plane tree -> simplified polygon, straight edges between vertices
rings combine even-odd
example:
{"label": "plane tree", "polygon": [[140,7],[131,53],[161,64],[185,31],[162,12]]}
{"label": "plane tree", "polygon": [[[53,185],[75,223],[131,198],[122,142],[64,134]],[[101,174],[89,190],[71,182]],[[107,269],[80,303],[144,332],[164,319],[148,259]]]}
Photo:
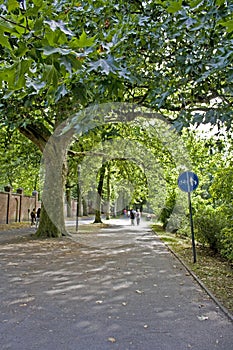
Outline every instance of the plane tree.
{"label": "plane tree", "polygon": [[[16,128],[43,152],[49,139],[58,125],[72,115],[94,103],[117,102],[130,102],[148,107],[161,114],[179,130],[184,126],[203,123],[222,124],[230,125],[232,121],[232,4],[224,0],[192,1],[114,1],[108,2],[104,0],[76,2],[35,0],[29,1],[2,0],[0,18],[1,41],[0,78],[2,83],[0,88],[1,102],[0,118],[1,126]],[[65,233],[64,224],[58,229],[52,225],[49,219],[42,215],[39,234],[58,236]]]}

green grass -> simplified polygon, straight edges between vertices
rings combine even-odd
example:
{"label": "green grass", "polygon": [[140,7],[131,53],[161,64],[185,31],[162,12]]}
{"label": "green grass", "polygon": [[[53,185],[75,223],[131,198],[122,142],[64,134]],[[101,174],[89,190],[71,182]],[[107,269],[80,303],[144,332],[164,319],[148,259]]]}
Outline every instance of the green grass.
{"label": "green grass", "polygon": [[18,223],[20,222],[14,222],[16,223],[4,224],[0,224],[0,231],[4,231],[14,229],[21,229],[31,227],[31,226],[30,222],[24,222]]}

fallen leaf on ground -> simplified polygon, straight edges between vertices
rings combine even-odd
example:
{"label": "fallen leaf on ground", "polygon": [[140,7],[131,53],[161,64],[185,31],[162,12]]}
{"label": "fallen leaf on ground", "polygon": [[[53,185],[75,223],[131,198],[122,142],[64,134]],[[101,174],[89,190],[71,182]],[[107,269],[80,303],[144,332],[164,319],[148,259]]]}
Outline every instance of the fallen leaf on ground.
{"label": "fallen leaf on ground", "polygon": [[201,321],[208,320],[208,318],[209,317],[205,316],[201,315],[203,316],[198,316],[198,319]]}
{"label": "fallen leaf on ground", "polygon": [[116,342],[116,339],[113,337],[109,337],[108,340],[109,342],[114,343]]}
{"label": "fallen leaf on ground", "polygon": [[136,293],[141,294],[145,293],[143,292],[145,291],[137,290],[136,289]]}

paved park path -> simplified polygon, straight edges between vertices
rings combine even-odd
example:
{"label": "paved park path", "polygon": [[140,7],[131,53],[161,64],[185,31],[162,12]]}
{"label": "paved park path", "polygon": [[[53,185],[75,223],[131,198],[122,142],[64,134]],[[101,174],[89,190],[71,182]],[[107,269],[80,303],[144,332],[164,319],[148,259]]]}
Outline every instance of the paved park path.
{"label": "paved park path", "polygon": [[34,240],[24,237],[15,241],[14,234],[7,240],[0,232],[0,261],[1,265],[0,294],[0,350],[7,350],[189,350],[233,350],[233,324],[201,288],[188,272],[150,229],[146,221],[139,226],[129,226],[129,220],[111,220],[111,226],[103,229],[98,228],[98,232],[81,231],[70,238],[55,240]]}

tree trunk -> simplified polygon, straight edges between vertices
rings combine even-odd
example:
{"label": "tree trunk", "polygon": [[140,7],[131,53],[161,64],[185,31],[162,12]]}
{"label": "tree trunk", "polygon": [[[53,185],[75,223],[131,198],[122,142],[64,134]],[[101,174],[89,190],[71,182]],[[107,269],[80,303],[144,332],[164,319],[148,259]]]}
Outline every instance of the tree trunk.
{"label": "tree trunk", "polygon": [[102,223],[101,216],[101,203],[103,188],[105,172],[106,165],[104,164],[102,164],[102,166],[100,169],[100,176],[98,186],[96,202],[95,218],[94,223]]}
{"label": "tree trunk", "polygon": [[58,237],[68,234],[65,227],[64,210],[64,197],[63,193],[64,187],[63,185],[65,165],[66,142],[68,141],[70,136],[61,137],[51,136],[51,134],[43,124],[35,124],[31,125],[27,125],[25,128],[21,127],[19,129],[21,133],[29,139],[40,149],[43,154],[44,160],[44,187],[42,197],[41,215],[38,229],[35,236],[42,237]]}
{"label": "tree trunk", "polygon": [[117,201],[115,201],[114,206],[114,213],[113,215],[116,219],[117,215]]}
{"label": "tree trunk", "polygon": [[85,198],[82,198],[83,210],[83,216],[88,216],[88,209],[87,202]]}
{"label": "tree trunk", "polygon": [[57,227],[50,218],[44,208],[43,203],[42,204],[41,209],[41,213],[39,226],[37,232],[36,231],[36,236],[42,238],[47,238],[58,237],[62,236],[62,232],[59,227]]}
{"label": "tree trunk", "polygon": [[108,163],[107,170],[107,201],[106,216],[106,220],[110,220],[110,213],[111,215],[110,209],[111,205],[110,198],[111,194],[110,183],[110,166]]}
{"label": "tree trunk", "polygon": [[66,171],[65,164],[66,166],[66,148],[64,144],[65,143],[63,139],[58,137],[51,137],[47,143],[43,154],[44,176],[44,186],[42,196],[43,207],[40,225],[36,235],[39,237],[60,237],[63,235],[67,235],[68,233],[65,227],[64,208],[64,186]]}

